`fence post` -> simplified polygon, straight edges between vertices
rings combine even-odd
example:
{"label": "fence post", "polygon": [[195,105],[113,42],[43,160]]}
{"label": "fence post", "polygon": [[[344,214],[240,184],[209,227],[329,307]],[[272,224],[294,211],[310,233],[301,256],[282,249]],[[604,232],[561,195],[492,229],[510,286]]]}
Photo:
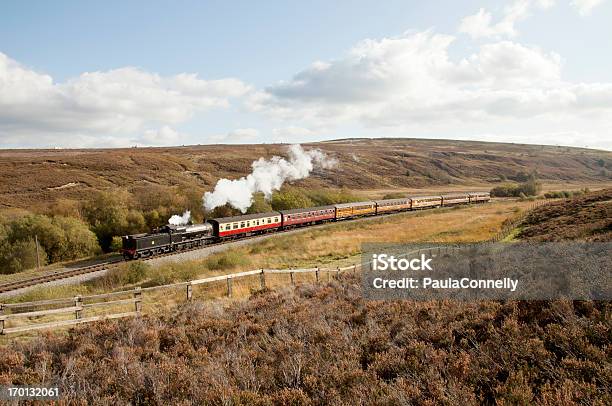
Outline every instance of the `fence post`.
{"label": "fence post", "polygon": [[233,279],[232,277],[228,277],[227,280],[227,293],[228,297],[232,297],[232,289]]}
{"label": "fence post", "polygon": [[187,301],[191,301],[192,299],[192,285],[190,281],[186,286],[186,299]]}
{"label": "fence post", "polygon": [[[5,321],[4,319],[0,319],[0,336],[1,334],[2,336],[5,325]],[[2,304],[0,304],[0,318],[4,316],[4,305]]]}
{"label": "fence post", "polygon": [[315,271],[316,281],[318,284],[319,282],[319,267],[317,267]]}
{"label": "fence post", "polygon": [[136,287],[134,290],[135,307],[135,311],[139,314],[141,313],[141,307],[142,309],[141,302],[141,298],[142,294],[141,287]]}
{"label": "fence post", "polygon": [[357,274],[356,273],[356,265],[353,265],[353,275]]}
{"label": "fence post", "polygon": [[294,272],[290,272],[290,276],[291,284],[294,285],[295,285],[294,274]]}
{"label": "fence post", "polygon": [[266,288],[266,284],[265,277],[264,269],[261,270],[260,279],[260,283],[261,289],[265,289]]}
{"label": "fence post", "polygon": [[[80,296],[76,296],[74,299],[75,303],[74,302],[75,307],[80,308],[82,304],[82,299]],[[79,309],[75,310],[75,319],[80,319],[82,315],[81,314],[81,310],[77,310]]]}

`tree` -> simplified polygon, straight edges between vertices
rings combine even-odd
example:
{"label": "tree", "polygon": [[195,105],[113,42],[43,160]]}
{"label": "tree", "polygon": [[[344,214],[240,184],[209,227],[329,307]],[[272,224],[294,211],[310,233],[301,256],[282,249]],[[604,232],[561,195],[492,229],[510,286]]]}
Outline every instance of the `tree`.
{"label": "tree", "polygon": [[299,190],[293,189],[287,189],[287,190],[275,192],[272,197],[271,202],[272,208],[275,210],[286,210],[290,209],[311,207],[314,205],[311,199],[303,192]]}
{"label": "tree", "polygon": [[61,260],[90,256],[98,253],[100,250],[96,236],[82,221],[72,218],[57,216],[52,219],[52,223],[63,231],[63,241],[61,245],[63,249],[57,253]]}
{"label": "tree", "polygon": [[[0,273],[5,274],[11,274],[36,267],[37,263],[37,258],[36,245],[34,240],[18,241],[11,243],[6,240],[0,243]],[[47,264],[47,255],[43,248],[39,247],[40,262],[41,266]]]}
{"label": "tree", "polygon": [[517,173],[514,178],[517,182],[525,182],[529,180],[529,174],[525,172],[521,171]]}
{"label": "tree", "polygon": [[112,239],[110,247],[110,250],[113,252],[118,252],[122,249],[123,243],[122,237],[118,236],[113,236]]}
{"label": "tree", "polygon": [[256,193],[253,197],[253,202],[249,208],[248,207],[247,213],[251,214],[252,213],[262,213],[269,212],[273,210],[272,205],[265,198],[264,193]]}
{"label": "tree", "polygon": [[235,216],[243,214],[239,210],[232,207],[228,204],[221,206],[219,206],[212,210],[207,213],[206,218],[218,218]]}
{"label": "tree", "polygon": [[128,208],[133,204],[131,196],[126,191],[116,191],[114,192],[100,192],[91,200],[83,206],[83,216],[88,221],[97,237],[101,247],[105,251],[109,251],[113,236],[118,236],[146,231],[146,225],[143,215],[139,211]]}

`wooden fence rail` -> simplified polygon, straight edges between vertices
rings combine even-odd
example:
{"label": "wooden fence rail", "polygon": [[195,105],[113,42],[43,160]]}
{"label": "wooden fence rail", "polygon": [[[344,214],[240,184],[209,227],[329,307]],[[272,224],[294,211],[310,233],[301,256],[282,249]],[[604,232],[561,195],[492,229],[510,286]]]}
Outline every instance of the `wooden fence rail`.
{"label": "wooden fence rail", "polygon": [[[261,289],[266,288],[266,274],[288,274],[292,285],[295,285],[296,274],[314,273],[317,284],[321,279],[321,274],[326,272],[329,280],[332,274],[338,274],[349,271],[354,273],[364,265],[370,265],[371,261],[344,267],[327,268],[283,269],[261,269],[211,277],[189,281],[144,288],[138,287],[133,289],[94,295],[77,296],[73,298],[66,298],[17,303],[10,303],[0,304],[0,335],[35,330],[53,328],[110,319],[139,316],[142,312],[142,293],[174,288],[185,288],[187,302],[193,299],[193,286],[225,281],[227,297],[232,297],[234,288],[234,280],[252,276],[259,276]],[[11,327],[6,327],[5,322],[9,320],[56,315],[74,313],[74,319],[33,324]],[[506,238],[519,223],[527,216],[529,211],[541,205],[543,202],[536,202],[512,221],[503,226],[501,231],[484,243],[498,242]],[[92,316],[83,318],[82,314],[84,310],[98,307],[134,304],[134,311]],[[443,245],[423,248],[401,255],[403,256],[422,251],[439,252],[447,252],[457,247]],[[68,305],[69,306],[45,310],[37,310],[25,312],[13,312],[19,309],[58,305]],[[115,299],[127,295],[132,297],[128,299]],[[6,315],[7,309],[12,313]],[[115,300],[101,301],[105,299]]]}
{"label": "wooden fence rail", "polygon": [[[357,264],[342,268],[333,268],[291,269],[287,270],[273,269],[261,269],[211,277],[184,282],[145,288],[138,287],[134,289],[97,295],[77,296],[73,298],[57,299],[28,302],[0,304],[0,334],[6,334],[59,327],[101,320],[137,316],[142,313],[142,293],[171,288],[186,287],[186,301],[192,300],[194,286],[222,281],[226,281],[227,296],[231,297],[233,293],[233,280],[256,275],[260,277],[260,288],[266,288],[266,274],[289,274],[294,285],[294,274],[303,273],[315,273],[317,282],[320,280],[319,272],[338,273],[344,271],[357,269],[360,265]],[[61,314],[74,313],[74,319],[24,325],[13,327],[6,327],[5,322],[10,320]],[[88,309],[105,306],[121,305],[134,304],[134,311],[94,316],[83,318],[81,313]],[[8,309],[12,311],[20,309],[63,304],[69,303],[73,305],[59,308],[5,314]],[[113,298],[132,294],[133,298],[102,301],[98,300]],[[84,301],[94,301],[88,304]]]}
{"label": "wooden fence rail", "polygon": [[[0,305],[0,334],[8,334],[43,329],[54,328],[108,319],[120,318],[140,315],[142,298],[140,288],[136,288],[130,292],[135,296],[130,299],[125,299],[101,302],[88,303],[84,304],[82,296],[77,296],[71,299],[75,305],[66,307],[43,310],[5,314],[5,309],[18,308],[12,304],[4,304]],[[14,327],[5,327],[6,321],[10,320],[63,314],[74,313],[74,319],[56,321],[18,326]],[[115,313],[106,315],[91,316],[86,318],[81,317],[84,309],[103,306],[120,305],[124,304],[134,304],[134,311],[130,312]],[[38,307],[49,301],[40,301],[38,302],[20,303],[24,305],[28,304],[31,307]],[[109,295],[104,294],[99,297],[106,297]]]}

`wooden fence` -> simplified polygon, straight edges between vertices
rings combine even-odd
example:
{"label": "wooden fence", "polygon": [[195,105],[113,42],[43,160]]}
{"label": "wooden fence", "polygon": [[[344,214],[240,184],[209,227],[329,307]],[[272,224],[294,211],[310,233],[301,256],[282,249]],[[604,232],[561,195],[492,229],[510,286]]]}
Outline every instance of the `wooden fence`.
{"label": "wooden fence", "polygon": [[503,225],[501,230],[488,240],[490,242],[498,242],[504,239],[510,235],[513,231],[529,214],[532,210],[540,206],[550,203],[550,201],[536,200],[526,210],[522,211],[520,215],[508,222]]}
{"label": "wooden fence", "polygon": [[[225,293],[227,297],[232,297],[234,293],[234,280],[259,275],[259,285],[262,289],[266,287],[266,275],[281,274],[288,274],[292,285],[296,285],[296,274],[314,273],[317,284],[321,279],[321,274],[326,273],[329,279],[332,274],[337,275],[343,272],[350,271],[355,272],[368,263],[351,265],[346,267],[294,269],[283,270],[277,269],[261,269],[211,277],[184,282],[144,288],[138,287],[134,289],[95,295],[79,296],[72,298],[53,299],[31,302],[0,304],[0,334],[6,334],[61,327],[96,321],[138,316],[142,314],[143,293],[183,287],[186,301],[192,301],[194,286],[202,285],[225,281]],[[55,321],[9,327],[5,326],[7,321],[18,319],[28,319],[38,317],[74,313],[73,319]],[[545,202],[534,202],[534,204],[512,221],[504,225],[501,231],[486,242],[497,242],[506,238],[519,223],[524,220],[528,212]],[[101,315],[83,317],[83,313],[89,309],[113,306],[119,305],[134,305],[133,310]],[[455,248],[443,245],[419,249],[401,256],[426,250],[440,254],[442,250],[448,251]],[[59,305],[66,306],[47,310],[40,310],[21,312],[19,310]],[[127,299],[116,299],[123,296],[131,296]]]}
{"label": "wooden fence", "polygon": [[[33,330],[48,329],[102,320],[139,316],[142,312],[142,295],[146,292],[159,291],[172,288],[184,288],[186,301],[192,301],[194,286],[208,284],[225,280],[226,292],[227,297],[233,297],[233,282],[237,279],[259,275],[259,284],[262,289],[266,287],[266,275],[277,274],[289,274],[292,286],[296,283],[296,274],[310,273],[315,275],[316,282],[320,282],[322,273],[327,273],[329,279],[331,274],[336,274],[346,271],[355,271],[362,266],[357,264],[346,267],[295,269],[284,270],[274,269],[261,269],[211,277],[184,282],[144,288],[138,287],[128,290],[96,295],[78,296],[71,298],[54,299],[30,302],[0,304],[0,334],[6,334],[24,332]],[[55,321],[10,327],[5,326],[7,321],[18,319],[26,319],[44,316],[66,314],[74,313],[73,319]],[[83,317],[83,313],[89,309],[107,306],[128,305],[134,305],[133,311]],[[59,305],[66,306],[47,310],[39,310],[22,312],[18,310]],[[115,299],[122,296],[132,296],[127,299]]]}

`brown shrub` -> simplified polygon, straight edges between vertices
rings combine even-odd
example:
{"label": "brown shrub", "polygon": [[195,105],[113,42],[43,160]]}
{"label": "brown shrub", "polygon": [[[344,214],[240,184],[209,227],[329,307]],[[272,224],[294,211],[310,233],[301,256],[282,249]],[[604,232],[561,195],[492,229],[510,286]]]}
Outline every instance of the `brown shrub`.
{"label": "brown shrub", "polygon": [[407,301],[375,302],[362,300],[359,279],[350,275],[326,285],[304,285],[292,290],[262,292],[245,301],[231,303],[225,307],[199,303],[184,305],[165,317],[101,323],[73,329],[68,335],[54,334],[23,344],[11,344],[0,349],[0,382],[60,384],[69,402],[133,404],[257,404],[265,405],[368,404],[498,404],[566,403],[610,404],[612,377],[609,371],[610,302],[411,302]]}

